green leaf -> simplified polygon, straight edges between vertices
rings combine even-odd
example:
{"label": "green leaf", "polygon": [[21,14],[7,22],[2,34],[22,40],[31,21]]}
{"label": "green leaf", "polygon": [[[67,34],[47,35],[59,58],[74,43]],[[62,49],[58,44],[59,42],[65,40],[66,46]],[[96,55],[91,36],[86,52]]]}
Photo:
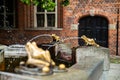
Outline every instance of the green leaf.
{"label": "green leaf", "polygon": [[70,4],[69,0],[62,0],[61,3],[63,6],[66,6]]}
{"label": "green leaf", "polygon": [[[41,5],[42,8],[48,10],[54,10],[56,5],[53,1],[54,0],[19,0],[22,2],[29,5],[32,4],[36,6]],[[65,6],[69,5],[70,1],[69,3],[69,0],[62,0],[61,3],[64,7]]]}

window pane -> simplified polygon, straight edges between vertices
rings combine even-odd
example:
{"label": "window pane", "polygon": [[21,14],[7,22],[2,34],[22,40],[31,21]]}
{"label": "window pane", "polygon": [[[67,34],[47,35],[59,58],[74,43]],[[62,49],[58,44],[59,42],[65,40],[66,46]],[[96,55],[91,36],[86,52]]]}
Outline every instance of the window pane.
{"label": "window pane", "polygon": [[0,20],[0,28],[3,28],[3,22],[4,21]]}
{"label": "window pane", "polygon": [[55,14],[47,14],[47,21],[48,27],[54,27],[55,25]]}
{"label": "window pane", "polygon": [[1,18],[0,23],[0,28],[4,28],[8,27],[15,28],[15,22],[13,21],[17,21],[15,19],[15,12],[16,8],[15,10],[16,6],[15,8],[15,2],[18,0],[0,0],[0,20]]}
{"label": "window pane", "polygon": [[4,15],[1,15],[0,13],[0,20],[4,20]]}
{"label": "window pane", "polygon": [[3,13],[4,10],[3,7],[0,7],[0,13]]}
{"label": "window pane", "polygon": [[4,25],[3,26],[4,22],[3,24],[3,17],[4,19],[3,15],[0,15],[0,27],[1,29]]}
{"label": "window pane", "polygon": [[44,14],[37,14],[37,26],[40,27],[44,27]]}
{"label": "window pane", "polygon": [[46,11],[42,8],[41,8],[40,4],[38,7],[37,5],[37,12],[43,12]]}
{"label": "window pane", "polygon": [[6,22],[6,26],[9,27],[14,27],[13,24],[14,26],[13,18],[14,20],[13,15],[7,15]]}
{"label": "window pane", "polygon": [[13,0],[6,0],[5,3],[6,8],[6,12],[13,12],[14,9],[13,8],[14,5],[12,4],[14,3]]}
{"label": "window pane", "polygon": [[[44,28],[51,27],[56,27],[57,22],[56,18],[57,12],[57,7],[53,8],[55,9],[51,11],[44,10],[46,9],[41,8],[41,5],[37,6],[37,11],[35,11],[36,13],[35,17],[36,15],[36,24],[34,24],[38,26],[36,27],[46,27]],[[57,0],[53,0],[53,3],[54,1],[57,5]],[[55,24],[55,22],[56,22],[56,23]]]}
{"label": "window pane", "polygon": [[4,9],[2,8],[4,8],[3,4],[3,0],[0,0],[0,13],[4,11]]}
{"label": "window pane", "polygon": [[0,5],[3,5],[3,1],[5,0],[0,0]]}

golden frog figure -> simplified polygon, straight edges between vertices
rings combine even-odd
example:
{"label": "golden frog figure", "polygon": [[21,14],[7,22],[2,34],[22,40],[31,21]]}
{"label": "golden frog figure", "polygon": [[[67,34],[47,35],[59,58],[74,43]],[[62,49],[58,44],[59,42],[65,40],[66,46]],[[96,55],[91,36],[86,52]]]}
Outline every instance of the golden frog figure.
{"label": "golden frog figure", "polygon": [[86,45],[90,45],[98,47],[100,46],[94,41],[94,39],[86,37],[87,36],[83,35],[80,37],[85,41]]}
{"label": "golden frog figure", "polygon": [[38,67],[51,66],[49,65],[55,66],[55,62],[51,59],[50,52],[47,50],[43,50],[43,49],[38,47],[36,43],[37,42],[27,42],[26,46],[25,47],[28,54],[28,59],[26,63],[29,64],[30,64],[34,65]]}

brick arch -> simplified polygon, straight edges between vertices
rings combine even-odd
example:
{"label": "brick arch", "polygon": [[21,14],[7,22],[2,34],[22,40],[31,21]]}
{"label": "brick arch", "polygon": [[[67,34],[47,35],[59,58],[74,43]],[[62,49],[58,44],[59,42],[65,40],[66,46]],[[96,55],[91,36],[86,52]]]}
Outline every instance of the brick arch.
{"label": "brick arch", "polygon": [[[95,10],[97,11],[93,14],[96,15],[98,15],[106,18],[107,19],[108,19],[109,24],[112,24],[116,22],[114,19],[116,19],[116,15],[111,14],[107,12],[108,13],[104,12],[98,12],[96,8]],[[84,12],[81,12],[80,8],[76,11],[75,11],[73,15],[74,15],[74,21],[72,22],[77,23],[78,23],[79,19],[82,17],[90,15],[90,14],[89,10],[83,13]],[[102,11],[101,9],[100,11]]]}
{"label": "brick arch", "polygon": [[[102,12],[101,14],[96,14],[93,16],[100,16],[106,18],[108,20],[109,24],[114,23],[115,23],[113,19],[112,18],[107,15],[109,14],[104,14],[104,16]],[[79,19],[86,16],[90,16],[90,14],[88,13],[83,14],[79,13],[80,14],[76,14],[74,21],[74,23],[78,23]]]}

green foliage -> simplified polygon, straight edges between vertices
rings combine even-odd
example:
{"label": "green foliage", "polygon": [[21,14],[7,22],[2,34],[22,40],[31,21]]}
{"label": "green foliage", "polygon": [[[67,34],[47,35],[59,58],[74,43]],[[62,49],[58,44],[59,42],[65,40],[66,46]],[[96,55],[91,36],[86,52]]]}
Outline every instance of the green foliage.
{"label": "green foliage", "polygon": [[[54,10],[55,6],[56,6],[55,2],[52,1],[54,0],[19,0],[22,2],[28,5],[32,5],[30,4],[37,5],[35,6],[41,5],[42,8],[48,10]],[[61,4],[64,6],[70,5],[69,4],[69,0],[61,0]]]}
{"label": "green foliage", "polygon": [[56,5],[52,0],[42,0],[40,4],[41,5],[43,9],[50,10],[54,10],[54,9]]}
{"label": "green foliage", "polygon": [[62,0],[61,3],[64,7],[65,6],[69,5],[70,1],[69,3],[69,0]]}

